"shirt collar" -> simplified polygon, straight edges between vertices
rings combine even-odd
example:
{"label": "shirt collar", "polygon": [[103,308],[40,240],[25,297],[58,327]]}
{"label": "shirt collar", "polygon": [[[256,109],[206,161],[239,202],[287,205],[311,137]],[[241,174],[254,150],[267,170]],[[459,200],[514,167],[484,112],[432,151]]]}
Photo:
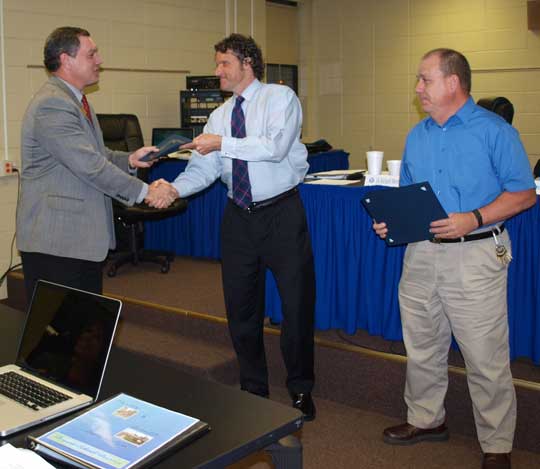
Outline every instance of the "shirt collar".
{"label": "shirt collar", "polygon": [[[448,124],[452,124],[453,122],[460,123],[465,123],[469,121],[474,111],[476,106],[471,95],[469,97],[460,109],[446,121],[443,125],[445,128]],[[436,121],[431,117],[427,117],[425,124],[426,128],[434,127],[434,125],[438,125]]]}
{"label": "shirt collar", "polygon": [[80,103],[81,102],[83,95],[83,94],[80,90],[61,78],[59,77],[55,77],[64,83],[74,94]]}
{"label": "shirt collar", "polygon": [[258,79],[254,79],[248,86],[249,87],[245,88],[241,95],[246,101],[250,101],[262,85],[260,81]]}

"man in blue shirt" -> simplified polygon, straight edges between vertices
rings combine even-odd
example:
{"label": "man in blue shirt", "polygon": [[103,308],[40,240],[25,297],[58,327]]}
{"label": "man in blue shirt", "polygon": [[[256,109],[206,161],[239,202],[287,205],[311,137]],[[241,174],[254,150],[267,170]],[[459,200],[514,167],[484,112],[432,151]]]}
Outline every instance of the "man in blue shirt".
{"label": "man in blue shirt", "polygon": [[[448,439],[444,403],[448,381],[447,358],[453,332],[464,358],[478,437],[484,455],[482,468],[509,468],[516,416],[516,399],[510,371],[506,292],[508,263],[510,259],[510,240],[502,222],[535,204],[536,198],[531,170],[517,131],[498,116],[476,105],[470,96],[471,70],[466,58],[458,52],[447,49],[437,49],[427,53],[420,63],[416,92],[423,109],[430,115],[414,127],[408,136],[402,161],[401,186],[428,180],[449,216],[430,224],[435,240],[409,244],[407,248],[399,291],[399,297],[404,339],[408,355],[405,399],[408,409],[407,422],[384,430],[384,441],[390,444],[407,445],[426,440],[440,441]],[[376,222],[373,229],[384,239],[387,232],[386,223]]]}
{"label": "man in blue shirt", "polygon": [[227,186],[229,201],[225,209],[222,227],[222,277],[229,329],[239,363],[241,389],[268,397],[268,379],[263,337],[264,310],[261,306],[260,287],[266,265],[274,274],[282,301],[283,320],[281,332],[281,350],[287,370],[287,386],[295,407],[303,411],[305,421],[315,419],[315,408],[311,395],[314,382],[314,317],[315,285],[313,255],[303,206],[297,187],[308,171],[307,150],[300,140],[302,113],[298,98],[290,87],[260,83],[265,69],[261,51],[253,39],[237,34],[233,34],[215,45],[216,73],[222,90],[233,92],[234,96],[211,114],[203,133],[183,147],[195,150],[185,172],[180,174],[173,183],[180,196],[185,197],[204,189],[220,177]]}

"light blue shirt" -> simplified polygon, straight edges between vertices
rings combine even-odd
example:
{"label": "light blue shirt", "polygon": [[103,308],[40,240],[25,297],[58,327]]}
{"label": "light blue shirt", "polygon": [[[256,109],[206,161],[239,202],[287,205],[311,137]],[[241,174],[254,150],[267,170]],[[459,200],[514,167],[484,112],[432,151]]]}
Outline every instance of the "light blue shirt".
{"label": "light blue shirt", "polygon": [[57,78],[65,84],[73,93],[79,102],[80,104],[82,101],[83,93],[77,88],[68,82],[57,76],[56,78]]}
{"label": "light blue shirt", "polygon": [[429,182],[447,213],[467,212],[484,206],[495,200],[503,191],[516,192],[535,188],[531,170],[525,150],[520,140],[518,132],[501,117],[475,104],[470,96],[464,105],[441,126],[429,116],[418,124],[408,134],[402,162],[400,181],[402,186],[425,181]]}
{"label": "light blue shirt", "polygon": [[241,94],[246,99],[242,104],[246,126],[246,138],[235,138],[231,136],[231,115],[236,99],[236,95],[212,112],[203,133],[222,135],[221,151],[215,151],[203,156],[194,151],[185,171],[179,175],[173,184],[182,198],[203,190],[220,177],[228,188],[228,196],[232,199],[232,159],[248,160],[248,168],[252,191],[253,201],[260,201],[276,196],[298,185],[304,178],[308,170],[306,146],[300,142],[302,119],[302,113],[299,101],[293,90],[286,86],[262,83],[255,79]]}

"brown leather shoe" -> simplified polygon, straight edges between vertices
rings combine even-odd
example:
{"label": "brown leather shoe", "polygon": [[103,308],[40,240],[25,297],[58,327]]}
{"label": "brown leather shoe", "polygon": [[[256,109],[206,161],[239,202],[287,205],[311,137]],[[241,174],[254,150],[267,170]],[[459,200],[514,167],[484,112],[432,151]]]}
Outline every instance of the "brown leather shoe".
{"label": "brown leather shoe", "polygon": [[482,469],[511,469],[511,453],[485,453],[483,460]]}
{"label": "brown leather shoe", "polygon": [[407,423],[404,423],[399,425],[387,428],[383,432],[383,441],[388,444],[397,445],[411,445],[423,441],[446,441],[449,437],[448,429],[444,423],[437,427],[429,429],[422,429]]}

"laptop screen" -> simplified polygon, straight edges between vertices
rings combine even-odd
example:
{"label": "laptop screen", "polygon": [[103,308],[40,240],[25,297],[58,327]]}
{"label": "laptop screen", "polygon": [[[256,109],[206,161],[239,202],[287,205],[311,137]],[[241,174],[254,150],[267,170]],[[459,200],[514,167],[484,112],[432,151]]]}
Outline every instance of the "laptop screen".
{"label": "laptop screen", "polygon": [[153,128],[152,133],[152,145],[156,146],[160,144],[166,137],[177,135],[183,137],[188,138],[192,140],[194,135],[192,128]]}
{"label": "laptop screen", "polygon": [[75,391],[97,397],[121,308],[121,302],[118,300],[40,280],[36,285],[28,313],[26,322],[20,345],[16,364],[27,371]]}

